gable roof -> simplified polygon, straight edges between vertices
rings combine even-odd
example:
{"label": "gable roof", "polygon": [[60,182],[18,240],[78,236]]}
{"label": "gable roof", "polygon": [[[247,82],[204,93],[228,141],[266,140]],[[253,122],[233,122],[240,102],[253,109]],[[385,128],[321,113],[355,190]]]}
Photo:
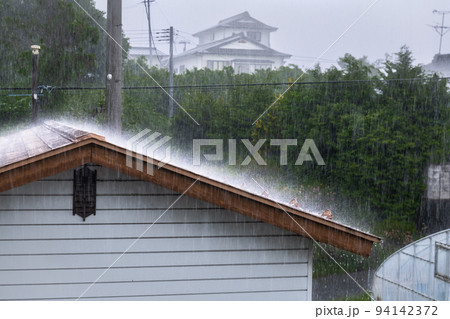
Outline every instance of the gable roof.
{"label": "gable roof", "polygon": [[[192,49],[175,56],[174,59],[195,54],[209,54],[234,55],[238,55],[270,57],[270,56],[277,57],[287,58],[291,57],[291,55],[280,52],[273,49],[245,36],[244,33],[240,33],[232,35],[226,38],[215,41],[206,43],[198,46]],[[237,42],[238,41],[246,41],[253,44],[261,49],[237,49],[221,48],[224,46],[231,43]]]}
{"label": "gable roof", "polygon": [[[300,210],[261,196],[249,192],[170,164],[166,164],[158,169],[154,169],[152,175],[146,174],[149,165],[157,168],[160,162],[152,158],[134,153],[130,150],[108,141],[103,137],[96,134],[63,125],[56,122],[50,121],[0,139],[0,192],[24,185],[88,163],[94,163],[136,178],[141,179],[186,195],[279,227],[306,237],[367,257],[370,253],[373,243],[379,242],[380,238],[339,223]],[[140,160],[144,160],[143,170],[138,170],[135,163]],[[127,162],[131,154],[133,164],[132,168]]]}
{"label": "gable roof", "polygon": [[250,14],[246,11],[231,17],[221,20],[220,20],[218,24],[214,26],[198,32],[192,35],[197,37],[203,33],[208,32],[215,29],[222,28],[240,28],[249,29],[262,30],[276,31],[278,28],[267,25],[256,19],[250,16]]}

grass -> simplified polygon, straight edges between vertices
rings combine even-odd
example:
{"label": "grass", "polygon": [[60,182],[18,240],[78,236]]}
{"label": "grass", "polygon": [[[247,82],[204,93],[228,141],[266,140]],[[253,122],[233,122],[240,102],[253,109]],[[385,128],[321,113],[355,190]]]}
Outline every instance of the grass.
{"label": "grass", "polygon": [[376,224],[374,232],[382,237],[384,243],[380,244],[375,244],[369,257],[367,258],[324,244],[320,244],[339,264],[337,264],[319,247],[315,244],[313,248],[313,277],[316,278],[345,273],[341,268],[350,273],[361,271],[365,271],[370,269],[374,270],[378,268],[384,260],[400,248],[420,238],[420,234],[414,229],[415,226],[409,222],[398,222],[390,220],[385,220]]}
{"label": "grass", "polygon": [[316,278],[345,273],[342,268],[343,268],[350,273],[372,269],[376,269],[388,255],[377,245],[375,246],[371,255],[368,259],[361,256],[327,245],[320,244],[334,258],[335,262],[321,249],[316,245],[314,245],[313,252],[314,252],[313,259],[313,277]]}
{"label": "grass", "polygon": [[333,301],[372,301],[372,299],[365,293],[360,293],[362,294],[347,296],[333,299]]}

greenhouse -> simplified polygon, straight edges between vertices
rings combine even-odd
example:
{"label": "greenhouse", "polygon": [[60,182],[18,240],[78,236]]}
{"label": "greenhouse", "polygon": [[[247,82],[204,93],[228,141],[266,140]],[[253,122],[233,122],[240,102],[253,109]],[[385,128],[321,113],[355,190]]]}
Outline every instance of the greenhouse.
{"label": "greenhouse", "polygon": [[385,260],[383,264],[379,267],[375,274],[373,286],[373,293],[376,300],[450,300],[450,228],[423,238],[408,245],[398,251]]}

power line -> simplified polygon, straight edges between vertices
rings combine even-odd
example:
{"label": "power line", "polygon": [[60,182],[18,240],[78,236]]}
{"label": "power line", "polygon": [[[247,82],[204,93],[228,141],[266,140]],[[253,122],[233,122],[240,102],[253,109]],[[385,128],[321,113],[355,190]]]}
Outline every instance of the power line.
{"label": "power line", "polygon": [[166,15],[163,11],[158,2],[156,2],[156,4],[158,8],[162,14],[168,24],[169,25],[173,25],[169,20]]}
{"label": "power line", "polygon": [[[222,88],[245,87],[272,86],[276,86],[291,85],[291,82],[272,82],[270,83],[248,83],[226,84],[217,84],[195,85],[187,85],[161,86],[123,86],[121,90],[138,90],[168,88],[180,89],[199,88]],[[450,77],[440,77],[436,78],[412,78],[390,79],[380,79],[358,80],[323,81],[312,81],[296,82],[295,85],[313,85],[336,84],[347,84],[370,83],[408,82],[419,81],[429,81],[450,80]],[[60,87],[44,86],[45,90],[58,91],[92,90],[104,90],[104,87]],[[5,91],[9,90],[14,91],[25,91],[31,89],[27,87],[15,88],[0,87],[0,91]]]}

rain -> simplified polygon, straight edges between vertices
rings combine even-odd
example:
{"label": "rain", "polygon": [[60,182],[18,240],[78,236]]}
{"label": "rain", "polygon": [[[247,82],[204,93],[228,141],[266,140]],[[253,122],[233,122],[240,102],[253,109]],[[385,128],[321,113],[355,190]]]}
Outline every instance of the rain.
{"label": "rain", "polygon": [[[94,242],[96,227],[111,227],[110,236],[128,240],[107,260],[111,267],[137,267],[127,265],[127,254],[144,254],[152,238],[171,238],[182,256],[195,256],[199,264],[172,277],[171,268],[184,267],[176,255],[156,250],[148,254],[161,254],[160,270],[149,279],[144,271],[128,272],[124,278],[109,273],[106,264],[82,279],[77,293],[80,299],[240,300],[235,296],[248,296],[248,300],[320,300],[320,301],[450,300],[450,39],[445,34],[450,29],[450,9],[445,0],[424,4],[397,1],[394,5],[382,1],[163,1],[58,0],[58,1],[3,1],[0,4],[0,176],[9,182],[0,183],[0,229],[22,225],[19,216],[13,212],[33,211],[22,223],[26,229],[36,229],[37,237],[43,232],[36,223],[41,217],[38,210],[49,211],[50,217],[43,217],[42,227],[60,227],[51,236],[70,234]],[[86,227],[79,235],[75,229],[83,229],[81,220],[65,221],[75,215],[76,196],[73,194],[73,207],[61,204],[66,199],[72,205],[72,186],[75,194],[76,174],[71,171],[81,168],[63,164],[70,161],[67,154],[52,165],[66,169],[34,180],[8,172],[17,165],[29,165],[61,147],[83,147],[83,136],[91,132],[97,146],[130,156],[130,171],[137,170],[143,173],[130,176],[97,163],[83,163],[86,173],[98,172],[97,206],[115,212],[109,215],[94,214],[86,218]],[[289,216],[305,216],[326,229],[342,229],[361,237],[375,238],[368,257],[339,246],[337,239],[318,240],[303,230],[291,231],[298,221],[283,222],[250,209],[266,205]],[[9,287],[47,284],[30,275],[29,283],[0,282],[0,299],[8,300]],[[175,172],[159,185],[152,176],[141,178],[150,158],[160,163],[151,168],[163,174]],[[193,268],[215,266],[229,276],[225,279],[202,277],[202,271]],[[17,244],[16,254],[84,254],[81,252],[34,252],[32,246]],[[62,183],[61,190],[55,185],[55,201],[45,201],[46,181]],[[227,192],[205,204],[205,194],[196,194],[203,180],[207,185],[202,192]],[[54,133],[66,141],[54,149],[42,135]],[[2,240],[15,242],[33,236],[24,230]],[[275,257],[287,273],[269,274]],[[241,197],[245,217],[229,208]],[[313,273],[301,274],[301,269],[288,265],[307,263]],[[196,292],[188,283],[177,286],[178,281],[204,282]],[[114,248],[110,241],[85,254]],[[7,261],[0,271],[26,266]],[[58,299],[70,299],[76,296],[63,289]],[[42,143],[39,150],[29,148],[32,138]],[[304,296],[289,285],[306,286]],[[131,287],[136,273],[143,286]],[[110,296],[103,280],[116,287]],[[146,214],[145,209],[157,209],[160,215]],[[250,272],[238,278],[234,269]],[[142,268],[148,256],[136,259]],[[146,285],[163,292],[151,294]],[[261,274],[253,273],[253,267],[261,268]],[[53,211],[66,211],[66,218]],[[157,207],[151,196],[165,207]],[[188,233],[177,238],[177,230]],[[227,247],[232,250],[226,254],[219,253]],[[227,282],[222,286],[211,281]]]}

